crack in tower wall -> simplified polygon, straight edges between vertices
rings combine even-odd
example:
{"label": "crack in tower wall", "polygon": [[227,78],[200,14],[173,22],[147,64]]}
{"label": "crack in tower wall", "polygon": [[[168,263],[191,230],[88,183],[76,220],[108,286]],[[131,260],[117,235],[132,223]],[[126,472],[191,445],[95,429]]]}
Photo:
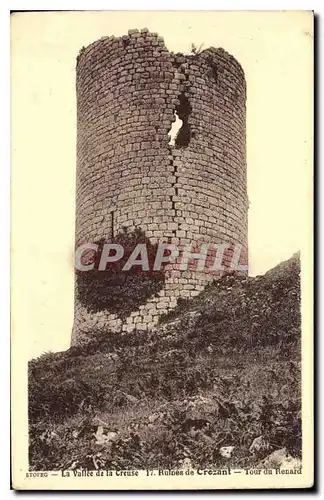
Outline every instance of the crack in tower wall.
{"label": "crack in tower wall", "polygon": [[[183,90],[179,95],[174,110],[174,115],[178,117],[182,122],[182,124],[177,133],[174,139],[174,147],[178,149],[183,148],[189,145],[191,133],[190,129],[189,116],[192,110],[184,89],[184,83],[179,86]],[[178,199],[178,169],[177,164],[174,160],[173,155],[173,148],[169,147],[171,158],[170,163],[173,168],[174,181],[171,188],[174,188],[175,194],[174,196],[171,195],[172,210],[177,214],[176,203],[175,199]],[[178,63],[176,57],[173,63],[175,70],[175,78],[179,75],[183,75],[187,83],[188,81],[188,75],[182,65],[180,55],[180,62]],[[177,230],[179,230],[179,223],[173,232],[175,239],[177,235]]]}
{"label": "crack in tower wall", "polygon": [[[108,237],[113,227],[115,236],[124,226],[130,230],[141,228],[152,243],[171,240],[178,244],[198,246],[204,242],[241,244],[247,254],[247,207],[245,129],[245,106],[246,90],[243,70],[237,61],[222,49],[209,48],[197,54],[187,55],[170,53],[165,46],[163,38],[145,29],[140,31],[132,30],[121,38],[105,37],[83,49],[77,59],[77,173],[76,246]],[[170,271],[164,292],[153,304],[151,313],[145,312],[149,320],[144,322],[141,314],[135,315],[137,329],[151,327],[159,315],[175,305],[178,297],[190,297],[198,293],[211,277]],[[117,319],[101,315],[93,317],[75,301],[74,343],[78,341],[82,332],[101,327],[121,327]],[[176,112],[183,122],[173,147],[169,143],[168,134]]]}

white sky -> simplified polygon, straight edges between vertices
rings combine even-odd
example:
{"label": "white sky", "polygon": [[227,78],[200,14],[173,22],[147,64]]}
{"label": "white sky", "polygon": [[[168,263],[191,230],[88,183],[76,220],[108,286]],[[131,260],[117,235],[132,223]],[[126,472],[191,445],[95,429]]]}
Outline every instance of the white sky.
{"label": "white sky", "polygon": [[12,322],[14,335],[28,337],[28,358],[49,350],[62,350],[69,346],[73,317],[73,261],[75,197],[76,137],[75,61],[80,48],[103,36],[125,34],[129,29],[147,27],[163,36],[169,50],[190,52],[191,44],[222,47],[235,56],[245,71],[248,91],[247,110],[248,193],[250,201],[249,218],[249,262],[251,275],[261,274],[309,244],[312,191],[312,136],[313,104],[312,55],[313,46],[312,15],[306,12],[91,12],[23,13],[12,16],[12,276]]}

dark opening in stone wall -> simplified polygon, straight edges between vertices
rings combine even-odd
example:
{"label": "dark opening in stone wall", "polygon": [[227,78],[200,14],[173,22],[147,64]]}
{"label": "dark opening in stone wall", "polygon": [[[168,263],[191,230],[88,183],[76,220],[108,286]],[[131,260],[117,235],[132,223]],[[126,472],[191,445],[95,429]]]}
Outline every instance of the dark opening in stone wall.
{"label": "dark opening in stone wall", "polygon": [[179,118],[183,122],[181,127],[175,139],[175,148],[181,148],[186,147],[190,143],[191,135],[191,130],[189,121],[189,117],[192,110],[192,108],[188,99],[184,92],[179,96],[180,104],[176,108],[176,112]]}

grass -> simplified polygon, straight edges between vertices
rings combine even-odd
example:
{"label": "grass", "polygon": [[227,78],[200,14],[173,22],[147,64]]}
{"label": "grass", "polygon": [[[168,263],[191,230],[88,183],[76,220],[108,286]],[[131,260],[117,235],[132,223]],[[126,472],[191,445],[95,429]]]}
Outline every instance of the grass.
{"label": "grass", "polygon": [[[178,308],[165,318],[157,331],[122,335],[109,332],[95,332],[87,344],[76,346],[62,353],[48,353],[29,363],[30,470],[49,470],[73,468],[92,469],[178,468],[187,457],[196,468],[251,467],[274,450],[285,447],[294,456],[301,455],[300,386],[300,334],[299,261],[296,257],[262,277],[252,278],[225,277],[209,287],[196,298],[186,304],[180,303]],[[104,432],[114,432],[113,438],[99,445],[95,436],[100,425]],[[219,451],[222,446],[234,446],[233,456],[225,459]],[[253,440],[261,435],[264,445],[258,450],[250,450]]]}

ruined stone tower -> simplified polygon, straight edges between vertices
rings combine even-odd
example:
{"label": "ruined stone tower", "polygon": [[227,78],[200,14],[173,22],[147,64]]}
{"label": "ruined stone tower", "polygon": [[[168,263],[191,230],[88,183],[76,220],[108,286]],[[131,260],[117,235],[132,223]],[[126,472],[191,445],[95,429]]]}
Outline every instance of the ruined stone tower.
{"label": "ruined stone tower", "polygon": [[[228,242],[242,245],[242,257],[247,259],[247,200],[245,82],[244,73],[239,63],[223,49],[210,48],[201,52],[187,55],[170,53],[161,37],[144,29],[130,31],[120,38],[105,37],[82,49],[77,59],[77,179],[76,246],[116,234],[124,227],[131,229],[140,228],[151,242],[170,241],[179,245]],[[108,310],[92,311],[78,299],[76,286],[75,315],[72,344],[77,343],[93,331],[104,328],[125,332],[154,328],[160,315],[174,307],[179,297],[190,297],[200,292],[213,277],[208,273],[180,270],[171,265],[166,271],[165,282],[162,289],[124,319]],[[172,146],[169,134],[176,117],[182,120],[182,126]]]}

